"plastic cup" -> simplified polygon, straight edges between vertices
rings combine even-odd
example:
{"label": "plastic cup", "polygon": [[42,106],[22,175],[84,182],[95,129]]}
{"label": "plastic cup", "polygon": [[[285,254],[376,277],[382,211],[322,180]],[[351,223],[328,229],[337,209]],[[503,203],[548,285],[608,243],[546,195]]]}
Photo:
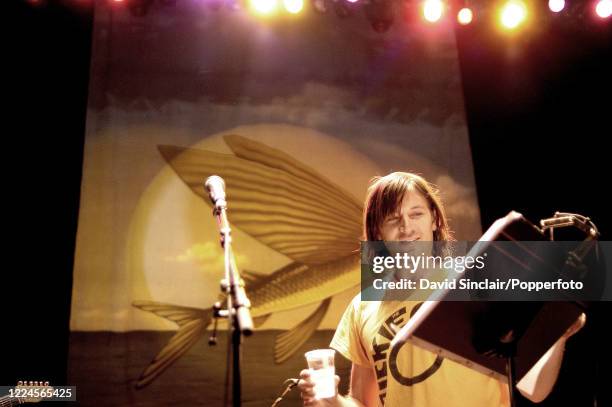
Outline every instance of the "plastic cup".
{"label": "plastic cup", "polygon": [[335,363],[334,365],[335,350],[331,349],[317,349],[305,353],[305,357],[307,362],[311,377],[314,384],[313,390],[315,394],[315,399],[319,399],[332,398],[336,396],[335,373]]}

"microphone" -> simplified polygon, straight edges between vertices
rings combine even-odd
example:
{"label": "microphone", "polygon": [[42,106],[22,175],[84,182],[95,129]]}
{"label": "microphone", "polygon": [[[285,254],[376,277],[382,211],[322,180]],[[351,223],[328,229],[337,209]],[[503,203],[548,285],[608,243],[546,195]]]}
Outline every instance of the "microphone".
{"label": "microphone", "polygon": [[216,206],[221,206],[225,207],[226,203],[225,184],[224,180],[220,177],[216,175],[211,175],[213,176],[208,177],[205,183],[205,188],[208,192],[212,203]]}
{"label": "microphone", "polygon": [[[213,213],[216,217],[221,239],[221,244],[224,250],[225,276],[221,283],[222,291],[228,295],[228,309],[230,302],[235,313],[238,331],[245,336],[251,335],[253,331],[253,322],[249,309],[251,304],[246,294],[243,284],[240,284],[240,275],[236,265],[233,253],[231,249],[231,229],[226,212],[227,206],[225,188],[225,182],[220,176],[212,175],[206,179],[204,185],[214,206]],[[230,313],[228,317],[233,318]]]}
{"label": "microphone", "polygon": [[576,217],[572,215],[568,216],[560,216],[541,220],[540,223],[541,227],[548,228],[558,226],[570,226],[575,224]]}

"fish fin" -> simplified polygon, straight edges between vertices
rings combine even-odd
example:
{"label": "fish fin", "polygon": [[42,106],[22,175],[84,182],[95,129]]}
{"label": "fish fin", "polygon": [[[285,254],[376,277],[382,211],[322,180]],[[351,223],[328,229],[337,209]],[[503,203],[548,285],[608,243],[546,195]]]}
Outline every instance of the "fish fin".
{"label": "fish fin", "polygon": [[141,374],[135,386],[138,390],[149,384],[192,347],[202,335],[212,318],[212,310],[188,307],[152,301],[134,301],[132,305],[144,311],[150,312],[178,324],[179,328],[176,333],[144,370]]}
{"label": "fish fin", "polygon": [[321,302],[318,308],[306,319],[291,329],[277,336],[275,342],[275,363],[279,364],[284,362],[296,352],[313,334],[328,310],[331,301],[331,297]]}
{"label": "fish fin", "polygon": [[257,328],[264,324],[271,315],[272,314],[269,314],[265,315],[253,318],[254,326]]}
{"label": "fish fin", "polygon": [[[142,389],[148,385],[191,348],[200,338],[203,334],[210,320],[196,319],[183,324],[176,333],[144,370],[138,379],[135,386],[138,389]],[[212,310],[208,310],[212,316]]]}
{"label": "fish fin", "polygon": [[227,186],[227,194],[232,203],[232,222],[239,228],[269,247],[294,260],[309,265],[324,264],[358,251],[361,232],[362,205],[352,196],[297,160],[279,150],[243,137],[232,135],[224,138],[236,155],[167,145],[157,146],[166,161],[177,174],[193,191],[210,205],[210,200],[201,184],[202,180],[213,174],[223,177]]}
{"label": "fish fin", "polygon": [[246,285],[250,287],[256,284],[268,275],[261,273],[248,270],[241,270],[240,273],[241,278],[244,280],[245,284]]}
{"label": "fish fin", "polygon": [[340,186],[334,184],[328,179],[313,169],[280,150],[248,138],[234,134],[222,136],[227,144],[237,157],[262,164],[270,168],[278,169],[290,174],[303,181],[317,186],[323,189],[344,204],[352,203],[355,209],[361,210],[361,203],[356,201],[351,195]]}
{"label": "fish fin", "polygon": [[199,319],[208,319],[209,323],[212,316],[212,313],[210,309],[204,309],[188,307],[152,301],[133,301],[132,306],[157,315],[175,323],[180,327],[191,321]]}

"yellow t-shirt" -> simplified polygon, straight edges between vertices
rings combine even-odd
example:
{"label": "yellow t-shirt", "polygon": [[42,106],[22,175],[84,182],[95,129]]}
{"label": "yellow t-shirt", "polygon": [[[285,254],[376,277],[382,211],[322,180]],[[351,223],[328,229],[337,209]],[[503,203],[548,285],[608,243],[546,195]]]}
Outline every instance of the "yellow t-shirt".
{"label": "yellow t-shirt", "polygon": [[508,389],[506,384],[430,352],[408,343],[404,344],[396,355],[390,355],[390,343],[396,331],[406,324],[421,302],[409,301],[362,301],[358,294],[346,310],[335,333],[330,346],[356,364],[373,369],[378,385],[379,405],[389,406],[426,407],[488,407],[509,406]]}

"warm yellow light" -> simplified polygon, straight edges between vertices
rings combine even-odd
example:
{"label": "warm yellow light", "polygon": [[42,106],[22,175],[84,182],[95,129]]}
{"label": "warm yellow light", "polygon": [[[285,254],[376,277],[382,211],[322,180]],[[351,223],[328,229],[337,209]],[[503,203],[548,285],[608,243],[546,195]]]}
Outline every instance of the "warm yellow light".
{"label": "warm yellow light", "polygon": [[436,22],[440,19],[442,15],[444,10],[444,6],[441,0],[426,0],[423,4],[423,15],[426,20],[430,22]]}
{"label": "warm yellow light", "polygon": [[257,12],[261,14],[269,14],[275,11],[277,7],[277,0],[251,0],[251,5],[253,9]]}
{"label": "warm yellow light", "polygon": [[516,0],[509,0],[503,7],[501,13],[501,22],[503,26],[509,29],[513,29],[517,27],[524,22],[527,16],[527,9],[525,5],[522,1]]}
{"label": "warm yellow light", "polygon": [[283,0],[283,3],[285,8],[289,13],[296,14],[303,10],[303,0]]}
{"label": "warm yellow light", "polygon": [[549,8],[552,12],[558,13],[558,12],[562,11],[565,6],[565,0],[549,0],[548,4]]}
{"label": "warm yellow light", "polygon": [[603,18],[607,18],[611,16],[612,14],[612,0],[601,0],[597,3],[596,8],[596,12],[599,17]]}
{"label": "warm yellow light", "polygon": [[473,18],[473,13],[471,9],[466,7],[464,7],[458,12],[457,19],[460,24],[465,25],[466,25],[472,22]]}

